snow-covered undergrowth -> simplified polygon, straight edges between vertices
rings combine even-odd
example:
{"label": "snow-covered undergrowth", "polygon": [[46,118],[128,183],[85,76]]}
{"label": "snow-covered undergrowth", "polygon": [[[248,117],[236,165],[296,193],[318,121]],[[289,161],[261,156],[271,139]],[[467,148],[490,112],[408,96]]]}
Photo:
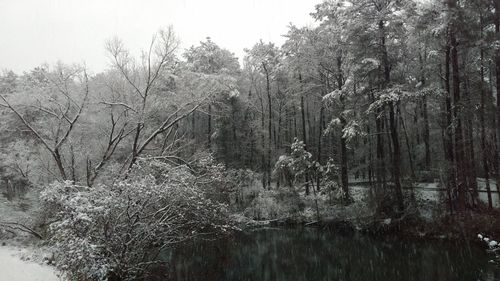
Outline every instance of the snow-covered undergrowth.
{"label": "snow-covered undergrowth", "polygon": [[37,223],[36,219],[39,208],[39,201],[38,197],[39,193],[34,189],[25,194],[21,197],[12,198],[11,200],[7,200],[4,196],[0,195],[0,240],[11,239],[20,239],[28,233],[16,229],[22,225],[30,229],[33,229]]}
{"label": "snow-covered undergrowth", "polygon": [[49,241],[56,251],[56,266],[71,280],[104,280],[108,278],[123,280],[136,280],[145,277],[151,267],[160,265],[167,266],[160,258],[162,251],[175,247],[181,243],[197,237],[206,238],[232,230],[227,206],[211,198],[213,182],[219,180],[214,170],[207,178],[195,175],[186,166],[176,167],[159,162],[139,162],[126,180],[121,180],[110,186],[87,187],[74,185],[69,182],[52,184],[43,191],[41,196],[45,218],[49,222]]}
{"label": "snow-covered undergrowth", "polygon": [[52,259],[51,249],[39,245],[41,241],[28,231],[36,229],[36,219],[39,209],[39,204],[38,193],[36,189],[32,189],[21,196],[12,198],[9,200],[5,197],[0,195],[0,281],[47,281],[60,280],[56,268],[48,264]]}
{"label": "snow-covered undergrowth", "polygon": [[353,200],[350,204],[342,204],[342,198],[343,196],[338,188],[332,190],[324,186],[320,191],[311,192],[307,196],[302,186],[292,187],[287,186],[278,188],[274,186],[269,190],[261,188],[256,188],[256,195],[241,213],[247,218],[259,221],[281,219],[285,219],[298,223],[305,223],[317,221],[324,218],[347,219],[353,219],[370,216],[374,213],[374,208],[370,204],[369,194],[367,188],[352,188],[350,196]]}
{"label": "snow-covered undergrowth", "polygon": [[242,212],[251,219],[259,220],[288,219],[296,223],[318,221],[322,218],[334,215],[345,216],[339,213],[351,212],[354,208],[344,208],[353,200],[352,195],[346,193],[337,183],[339,167],[330,158],[324,166],[313,159],[311,153],[307,151],[303,142],[295,139],[290,148],[290,152],[280,156],[273,169],[273,175],[279,184],[268,186],[266,188],[254,189],[254,198],[249,198],[250,202]]}

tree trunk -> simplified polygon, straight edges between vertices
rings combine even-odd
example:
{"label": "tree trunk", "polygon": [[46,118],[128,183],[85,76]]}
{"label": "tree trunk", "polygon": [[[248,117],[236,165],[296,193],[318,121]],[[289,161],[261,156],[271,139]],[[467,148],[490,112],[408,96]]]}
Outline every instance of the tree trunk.
{"label": "tree trunk", "polygon": [[280,104],[278,114],[278,123],[277,134],[277,138],[274,139],[276,139],[275,148],[279,150],[281,148],[282,136],[281,137],[282,131],[282,107]]}
{"label": "tree trunk", "polygon": [[76,173],[75,162],[75,156],[73,147],[70,143],[71,164],[70,168],[71,174],[71,180],[75,185],[77,181]]}
{"label": "tree trunk", "polygon": [[315,136],[313,127],[311,124],[310,106],[310,102],[307,101],[310,99],[306,99],[305,101],[304,99],[305,111],[305,116],[307,125],[308,133],[307,135],[309,136],[308,142],[309,146],[308,147],[308,152],[310,149],[312,153],[313,150],[311,149],[313,148],[314,140],[314,136]]}
{"label": "tree trunk", "polygon": [[416,178],[414,165],[413,156],[411,150],[411,146],[409,138],[404,119],[401,113],[399,106],[398,107],[398,113],[403,131],[404,133],[406,144],[408,152],[409,163],[410,165],[410,169],[412,180],[416,182],[417,179]]}
{"label": "tree trunk", "polygon": [[[492,198],[490,185],[489,180],[489,176],[488,155],[486,143],[485,117],[485,94],[484,87],[485,83],[484,74],[484,51],[481,47],[480,54],[480,74],[481,78],[480,97],[480,110],[479,114],[480,124],[481,146],[482,154],[482,161],[487,194],[488,201],[488,205],[489,209],[493,208]],[[483,36],[483,17],[481,13],[481,39]]]}
{"label": "tree trunk", "polygon": [[193,112],[191,120],[191,124],[192,132],[191,139],[195,140],[196,136],[196,114],[197,113]]}
{"label": "tree trunk", "polygon": [[389,121],[391,138],[393,146],[393,173],[394,181],[396,196],[398,203],[398,207],[400,211],[404,211],[404,204],[401,184],[400,179],[400,161],[401,155],[400,150],[399,137],[397,131],[397,127],[394,106],[392,102],[389,105]]}
{"label": "tree trunk", "polygon": [[[376,162],[377,180],[377,184],[379,189],[386,186],[386,174],[385,161],[384,144],[383,135],[385,135],[383,122],[382,118],[384,118],[380,109],[377,109],[375,114],[376,140],[376,156],[377,160]],[[371,99],[374,100],[373,94]]]}
{"label": "tree trunk", "polygon": [[60,174],[63,181],[67,180],[67,175],[65,170],[60,152],[58,148],[56,148],[53,153],[53,157],[55,161]]}
{"label": "tree trunk", "polygon": [[[323,127],[324,111],[324,107],[322,102],[320,110],[320,116],[318,126],[319,124],[318,144],[317,162],[320,164],[322,163],[322,141]],[[320,190],[321,174],[319,173],[317,173],[316,178],[316,182],[318,192]]]}
{"label": "tree trunk", "polygon": [[[347,148],[346,137],[345,139],[344,135],[342,131],[340,140],[341,148],[341,180],[342,190],[344,194],[345,199],[349,199],[348,176],[348,171]],[[341,118],[341,123],[342,129],[343,131],[347,124],[345,118]]]}
{"label": "tree trunk", "polygon": [[265,115],[264,104],[261,97],[260,101],[261,105],[261,146],[262,144],[261,161],[262,169],[263,173],[262,178],[262,182],[263,188],[267,188],[267,172],[268,170],[266,166],[266,158],[264,150],[265,150],[265,122]]}
{"label": "tree trunk", "polygon": [[[293,132],[294,132],[293,136],[296,137],[298,136],[297,121],[297,116],[296,107],[294,104],[293,109]],[[293,139],[293,138],[291,138],[290,140],[292,143]]]}
{"label": "tree trunk", "polygon": [[366,129],[367,127],[367,135],[369,136],[368,141],[368,149],[369,147],[368,154],[368,178],[370,186],[373,187],[373,156],[372,150],[373,152],[372,143],[372,139],[371,135],[370,124],[367,124]]}
{"label": "tree trunk", "polygon": [[[394,103],[396,103],[392,101],[388,103],[389,109],[389,122],[390,132],[393,148],[393,177],[395,188],[396,197],[398,202],[398,207],[399,211],[404,211],[404,201],[403,197],[401,184],[400,179],[400,149],[399,138],[397,130],[397,126],[395,114]],[[390,69],[387,50],[385,45],[384,22],[380,20],[379,24],[379,28],[381,35],[381,41],[382,59],[384,67],[384,88],[388,87],[390,83]]]}
{"label": "tree trunk", "polygon": [[427,104],[427,98],[425,95],[422,99],[422,107],[423,123],[424,121],[423,128],[424,126],[423,132],[423,136],[425,148],[425,169],[428,171],[432,170],[431,169],[431,161],[430,140],[430,133]]}
{"label": "tree trunk", "polygon": [[212,126],[212,108],[210,104],[208,106],[208,126],[207,139],[208,147],[209,149],[211,148],[211,144]]}
{"label": "tree trunk", "polygon": [[[302,90],[301,92],[301,101],[300,99],[301,106],[301,110],[302,128],[303,141],[304,143],[306,151],[307,149],[307,139],[306,122],[305,109],[304,98],[304,94]],[[305,179],[306,183],[305,186],[306,195],[309,195],[310,192],[309,187],[309,176],[307,170],[305,174]],[[301,85],[301,90],[302,88],[302,79],[300,74],[299,76],[299,80]]]}
{"label": "tree trunk", "polygon": [[[456,29],[456,23],[452,21],[451,24],[449,33],[451,49],[452,81],[453,80],[452,86],[453,90],[453,117],[455,121],[455,131],[454,135],[455,141],[456,175],[457,181],[458,195],[459,211],[465,211],[467,200],[467,191],[466,172],[464,162],[464,149],[463,136],[462,121],[460,109],[461,105],[460,88],[459,61],[458,56],[458,44],[455,33]],[[456,0],[448,0],[448,8],[450,9],[450,13],[453,13],[456,8]]]}
{"label": "tree trunk", "polygon": [[268,134],[267,155],[267,183],[270,188],[271,186],[271,168],[272,170],[271,164],[272,146],[271,148],[272,140],[272,104],[270,86],[270,79],[268,71],[266,66],[263,62],[263,66],[265,70],[266,76],[266,90],[268,101]]}
{"label": "tree trunk", "polygon": [[[500,166],[499,161],[500,155],[500,142],[499,144],[500,136],[500,51],[498,48],[495,53],[496,79],[496,125],[495,123],[496,132],[495,133],[496,139],[494,144],[495,150],[494,162],[493,162],[495,170],[494,171],[496,175],[496,186],[500,197]],[[495,38],[498,42],[500,39],[500,0],[494,0],[495,12],[494,22],[495,26]]]}
{"label": "tree trunk", "polygon": [[[430,172],[431,166],[430,138],[428,114],[427,103],[427,98],[424,94],[421,101],[421,112],[423,119],[423,139],[425,147],[425,159],[424,164],[426,170]],[[420,81],[422,85],[420,86],[425,87],[426,81],[425,70],[426,58],[427,54],[425,49],[423,57],[419,52],[419,58],[421,70],[421,76]]]}
{"label": "tree trunk", "polygon": [[[348,166],[347,147],[347,143],[346,136],[344,132],[347,125],[347,121],[344,115],[345,105],[345,98],[341,93],[340,98],[341,107],[340,118],[341,127],[340,138],[340,143],[341,147],[340,151],[341,165],[341,185],[344,196],[347,201],[350,197],[349,193],[348,180]],[[338,90],[341,91],[344,83],[344,79],[342,71],[342,57],[340,54],[337,58],[337,69],[338,73],[337,78],[337,82]]]}
{"label": "tree trunk", "polygon": [[445,104],[446,112],[445,145],[445,158],[447,161],[447,172],[448,176],[447,185],[447,189],[449,200],[450,209],[450,213],[453,213],[453,200],[452,189],[456,187],[456,181],[454,163],[453,133],[452,107],[451,104],[451,83],[450,79],[451,71],[450,67],[451,47],[447,44],[445,51]]}

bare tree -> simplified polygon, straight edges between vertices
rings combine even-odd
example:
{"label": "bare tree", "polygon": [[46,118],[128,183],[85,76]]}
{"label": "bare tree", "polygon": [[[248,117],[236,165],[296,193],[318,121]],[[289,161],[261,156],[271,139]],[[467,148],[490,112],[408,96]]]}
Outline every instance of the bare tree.
{"label": "bare tree", "polygon": [[[50,154],[56,165],[59,172],[60,179],[67,180],[68,176],[62,154],[63,147],[67,142],[77,123],[86,105],[89,92],[89,88],[88,77],[85,69],[81,67],[65,67],[59,64],[53,73],[47,73],[47,78],[51,85],[46,89],[37,89],[39,95],[35,95],[35,100],[30,101],[16,105],[9,101],[8,96],[0,95],[0,99],[4,102],[0,106],[8,109],[18,117],[27,129],[43,146]],[[50,121],[51,131],[44,129],[34,121],[30,121],[25,117],[30,110],[34,111],[41,118],[46,118]],[[79,100],[80,96],[84,97]]]}
{"label": "bare tree", "polygon": [[[136,118],[134,126],[132,148],[132,150],[127,162],[123,165],[122,172],[126,173],[149,144],[161,134],[169,130],[181,120],[185,118],[198,109],[204,102],[206,98],[195,99],[190,101],[177,101],[173,100],[170,106],[172,112],[161,120],[157,125],[152,122],[148,122],[148,111],[154,101],[153,94],[159,92],[160,80],[171,73],[176,66],[175,53],[178,47],[178,41],[171,26],[164,30],[160,30],[157,34],[153,36],[150,44],[148,50],[143,52],[139,63],[133,58],[120,40],[115,38],[107,42],[106,48],[112,60],[114,67],[132,90],[134,97],[133,103],[128,103],[124,101],[110,103],[106,103],[112,106],[121,106],[133,112]],[[121,138],[120,133],[118,133],[116,141]],[[110,151],[113,151],[113,142],[110,146]],[[113,137],[109,138],[112,142]]]}

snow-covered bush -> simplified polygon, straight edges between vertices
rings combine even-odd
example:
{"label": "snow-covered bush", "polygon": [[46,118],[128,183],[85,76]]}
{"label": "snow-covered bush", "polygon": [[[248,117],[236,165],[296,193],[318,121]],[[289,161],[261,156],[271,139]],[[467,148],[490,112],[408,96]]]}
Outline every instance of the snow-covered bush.
{"label": "snow-covered bush", "polygon": [[253,201],[251,207],[247,208],[246,212],[247,216],[251,217],[251,218],[259,220],[264,219],[272,219],[276,218],[280,212],[280,206],[274,197],[273,192],[267,191],[262,191]]}
{"label": "snow-covered bush", "polygon": [[175,247],[181,242],[197,237],[212,237],[232,229],[226,205],[208,198],[207,181],[200,182],[199,178],[186,166],[173,166],[157,161],[138,161],[127,179],[119,181],[110,186],[87,187],[74,185],[69,182],[51,184],[41,194],[46,218],[51,222],[49,226],[50,242],[54,245],[57,252],[57,266],[73,280],[137,280],[147,274],[149,267],[163,263],[158,255],[166,249]]}
{"label": "snow-covered bush", "polygon": [[274,167],[273,174],[283,176],[286,180],[288,185],[292,186],[301,178],[305,177],[306,174],[316,172],[318,166],[316,162],[312,160],[312,154],[306,150],[304,142],[299,140],[295,138],[291,146],[291,153],[288,155],[284,155],[280,156]]}
{"label": "snow-covered bush", "polygon": [[247,217],[258,220],[281,219],[295,217],[299,214],[300,203],[296,195],[288,190],[280,189],[278,190],[262,190],[252,202],[249,207],[246,208],[244,212]]}
{"label": "snow-covered bush", "polygon": [[214,200],[229,203],[229,195],[231,191],[231,182],[226,173],[226,166],[216,161],[211,153],[205,152],[198,152],[194,157],[196,160],[191,163],[190,170],[195,171],[196,177],[196,185],[202,189],[208,197]]}
{"label": "snow-covered bush", "polygon": [[252,200],[256,197],[260,190],[261,175],[251,170],[247,169],[228,169],[226,172],[226,180],[228,184],[228,189],[230,193],[229,197],[230,203],[234,208],[239,209],[245,206]]}
{"label": "snow-covered bush", "polygon": [[292,157],[288,155],[280,155],[275,165],[273,171],[273,176],[279,179],[283,179],[285,185],[291,187],[293,186],[295,180],[295,176],[292,170],[293,161],[294,161]]}
{"label": "snow-covered bush", "polygon": [[340,168],[335,162],[332,158],[329,158],[326,164],[322,166],[321,172],[322,172],[321,176],[322,178],[325,182],[328,187],[333,189],[337,184],[336,182],[338,179],[339,172]]}

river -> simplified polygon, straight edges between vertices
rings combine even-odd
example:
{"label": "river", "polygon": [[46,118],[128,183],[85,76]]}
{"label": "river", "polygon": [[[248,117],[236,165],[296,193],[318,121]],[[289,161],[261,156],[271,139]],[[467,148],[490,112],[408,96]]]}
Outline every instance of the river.
{"label": "river", "polygon": [[164,257],[171,261],[171,274],[174,280],[181,281],[268,281],[330,280],[349,281],[360,280],[403,281],[482,280],[487,281],[500,280],[500,269],[487,261],[491,258],[479,245],[462,242],[425,241],[408,241],[395,238],[376,238],[356,233],[344,235],[313,229],[273,229],[269,228],[243,232],[229,239],[207,242],[194,242]]}

